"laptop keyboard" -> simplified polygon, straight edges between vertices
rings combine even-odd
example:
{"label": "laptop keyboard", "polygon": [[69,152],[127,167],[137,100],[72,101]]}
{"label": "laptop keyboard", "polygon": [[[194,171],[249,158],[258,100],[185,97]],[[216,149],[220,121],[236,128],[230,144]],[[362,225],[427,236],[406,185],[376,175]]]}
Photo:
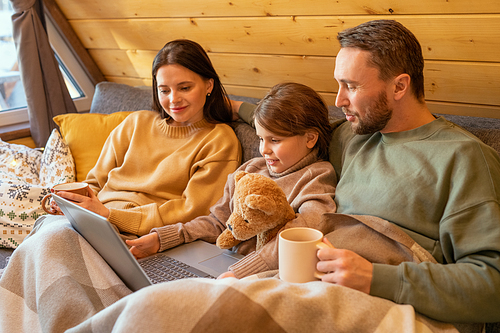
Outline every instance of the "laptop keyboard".
{"label": "laptop keyboard", "polygon": [[215,277],[186,264],[165,255],[157,255],[142,259],[139,263],[142,268],[148,276],[153,284],[187,278],[210,278],[215,279]]}

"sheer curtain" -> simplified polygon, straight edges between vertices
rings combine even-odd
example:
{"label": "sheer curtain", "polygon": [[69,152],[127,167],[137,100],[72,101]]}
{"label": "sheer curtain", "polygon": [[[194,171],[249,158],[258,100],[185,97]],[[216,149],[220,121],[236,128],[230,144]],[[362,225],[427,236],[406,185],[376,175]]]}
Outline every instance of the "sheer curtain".
{"label": "sheer curtain", "polygon": [[37,146],[44,146],[51,132],[56,126],[52,119],[56,115],[76,112],[75,106],[67,89],[57,61],[49,42],[44,23],[42,0],[10,0],[15,13],[12,17],[14,42],[16,46],[22,82],[25,90],[30,124],[31,135]]}

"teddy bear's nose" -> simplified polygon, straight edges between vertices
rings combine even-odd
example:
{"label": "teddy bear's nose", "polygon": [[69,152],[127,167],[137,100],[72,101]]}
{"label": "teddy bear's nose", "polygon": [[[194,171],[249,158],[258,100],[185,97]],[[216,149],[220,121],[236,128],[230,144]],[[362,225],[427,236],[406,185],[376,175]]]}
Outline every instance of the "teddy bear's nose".
{"label": "teddy bear's nose", "polygon": [[233,230],[231,224],[228,223],[227,226],[227,227],[231,232]]}

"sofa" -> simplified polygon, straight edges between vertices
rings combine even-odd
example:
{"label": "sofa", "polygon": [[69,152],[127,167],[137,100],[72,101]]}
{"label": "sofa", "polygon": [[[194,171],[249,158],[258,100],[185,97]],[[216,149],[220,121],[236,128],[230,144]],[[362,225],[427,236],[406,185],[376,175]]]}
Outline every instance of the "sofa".
{"label": "sofa", "polygon": [[[89,114],[69,114],[58,116],[56,122],[59,126],[59,131],[51,136],[43,153],[26,147],[16,147],[15,155],[26,155],[27,163],[31,169],[36,168],[44,169],[39,173],[40,179],[44,170],[47,178],[45,182],[40,181],[36,192],[31,199],[31,211],[20,213],[3,208],[0,203],[0,228],[0,237],[6,234],[5,225],[9,223],[9,215],[27,215],[31,217],[31,223],[23,223],[24,234],[18,237],[18,244],[29,232],[30,227],[36,218],[44,212],[37,205],[52,183],[67,181],[82,181],[95,162],[109,132],[131,112],[139,110],[151,110],[152,102],[152,92],[150,87],[134,87],[123,84],[108,82],[102,82],[97,85]],[[450,115],[440,115],[466,129],[500,153],[500,119]],[[242,145],[242,162],[261,155],[258,153],[259,141],[254,130],[251,126],[240,120],[230,123]],[[6,245],[0,242],[0,269],[4,268],[8,257],[16,246]],[[5,145],[0,147],[0,187],[6,176],[2,171],[8,158],[1,158],[7,153],[5,147],[6,143],[1,142]],[[329,106],[330,118],[334,120],[343,117],[343,113],[334,106]],[[232,100],[257,103],[259,99],[239,96],[229,95]],[[29,170],[21,168],[15,177],[28,174]],[[42,159],[42,163],[31,162],[37,158]],[[0,194],[0,199],[8,197],[5,193]],[[26,202],[26,194],[19,199]],[[76,166],[70,171],[72,162]],[[54,178],[53,174],[59,174],[59,178]],[[43,165],[43,156],[47,162]],[[96,134],[89,136],[90,131]],[[0,191],[6,191],[1,186]],[[36,186],[31,186],[32,191]],[[63,171],[61,165],[65,166]],[[28,218],[21,221],[26,222]]]}
{"label": "sofa", "polygon": [[[122,84],[109,82],[102,82],[97,85],[90,112],[86,114],[73,114],[58,116],[56,122],[59,126],[59,130],[52,134],[56,138],[49,139],[46,149],[41,155],[48,151],[67,152],[63,160],[56,156],[44,157],[48,159],[57,160],[66,165],[65,172],[62,177],[55,180],[80,181],[84,180],[85,175],[95,162],[106,137],[113,128],[131,112],[151,109],[152,101],[151,87],[133,87]],[[447,119],[468,130],[500,153],[500,119],[447,115],[442,115]],[[231,125],[242,145],[243,162],[260,155],[258,151],[259,141],[253,128],[242,121],[234,121]],[[8,248],[4,246],[0,251],[0,274],[15,247]],[[329,106],[331,120],[343,118],[343,114],[337,107]],[[259,99],[230,95],[233,100],[256,103]],[[488,331],[493,332],[500,329],[498,324],[490,324]],[[7,222],[6,213],[0,215],[2,226]],[[89,138],[88,131],[93,131],[91,143],[86,139],[84,143],[82,137]],[[38,184],[42,190],[48,191],[49,185],[46,178],[45,186]],[[57,147],[49,146],[49,142],[55,142]],[[51,173],[61,174],[61,169]],[[74,164],[74,168],[69,167],[72,160]],[[0,186],[3,180],[0,172]],[[0,148],[0,157],[3,152]],[[56,169],[59,165],[53,165]],[[51,174],[50,170],[45,173]],[[40,203],[35,201],[35,205]],[[24,227],[29,229],[29,225]]]}

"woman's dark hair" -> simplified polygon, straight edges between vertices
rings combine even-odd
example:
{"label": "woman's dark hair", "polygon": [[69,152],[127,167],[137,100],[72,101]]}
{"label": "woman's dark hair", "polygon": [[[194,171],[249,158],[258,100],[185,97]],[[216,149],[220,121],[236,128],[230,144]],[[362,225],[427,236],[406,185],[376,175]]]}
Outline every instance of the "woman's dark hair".
{"label": "woman's dark hair", "polygon": [[370,61],[372,66],[378,69],[380,73],[380,79],[384,81],[404,73],[408,74],[411,79],[410,83],[412,91],[415,96],[419,101],[423,102],[425,97],[424,86],[424,77],[423,73],[424,65],[424,61],[420,44],[414,34],[400,23],[393,20],[373,20],[345,30],[338,33],[337,38],[342,48],[351,47],[369,51],[371,55]]}
{"label": "woman's dark hair", "polygon": [[165,65],[169,65],[176,64],[184,67],[199,75],[206,80],[213,79],[213,88],[204,105],[203,111],[203,115],[206,120],[211,123],[224,122],[229,122],[232,120],[231,105],[229,99],[211,62],[207,54],[199,44],[193,41],[184,39],[179,39],[168,42],[157,54],[153,62],[152,70],[153,84],[152,82],[153,94],[153,109],[160,113],[163,118],[170,119],[170,117],[165,111],[159,102],[158,91],[158,86],[156,76],[159,68]]}
{"label": "woman's dark hair", "polygon": [[289,137],[299,135],[303,135],[309,132],[314,131],[318,133],[318,140],[315,145],[318,149],[318,157],[328,161],[328,146],[331,139],[332,128],[329,121],[328,108],[321,96],[311,88],[302,84],[290,82],[276,84],[258,104],[254,112],[254,118],[256,122],[267,130],[281,136]]}

